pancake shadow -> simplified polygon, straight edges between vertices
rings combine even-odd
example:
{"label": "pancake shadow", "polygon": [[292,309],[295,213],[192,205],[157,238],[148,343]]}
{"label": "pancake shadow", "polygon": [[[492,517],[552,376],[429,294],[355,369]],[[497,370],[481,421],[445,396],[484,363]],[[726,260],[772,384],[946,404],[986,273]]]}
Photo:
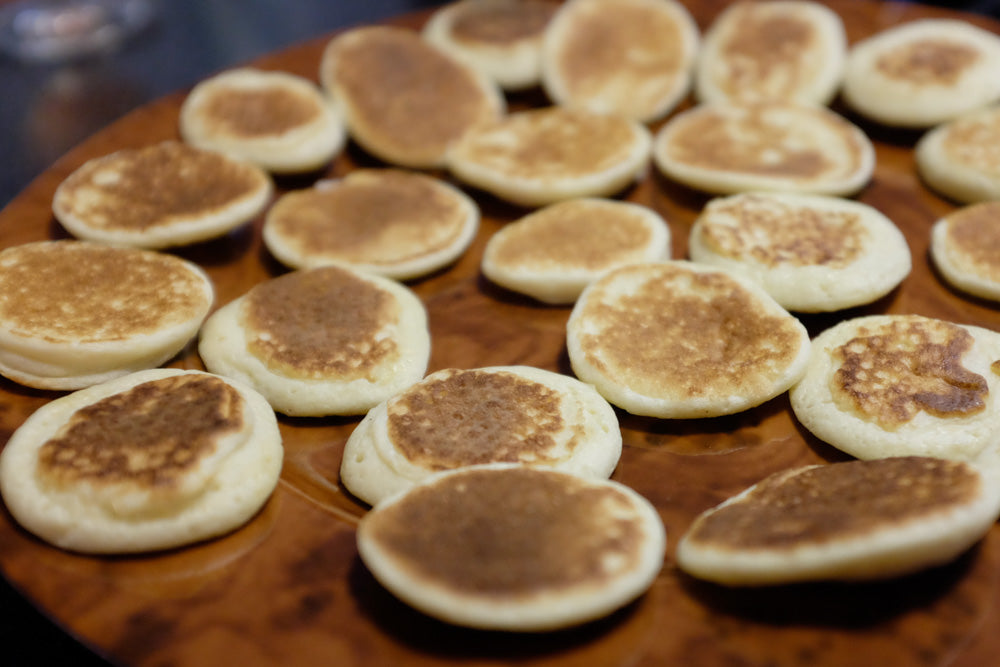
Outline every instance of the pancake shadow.
{"label": "pancake shadow", "polygon": [[827,329],[843,321],[865,316],[887,314],[891,312],[893,304],[900,294],[902,283],[894,287],[891,291],[874,301],[864,304],[829,312],[796,312],[792,313],[806,328],[811,338],[813,338]]}
{"label": "pancake shadow", "polygon": [[164,250],[204,267],[215,267],[233,264],[239,261],[250,249],[254,243],[255,233],[253,220],[249,220],[221,236],[185,246],[175,246]]}
{"label": "pancake shadow", "polygon": [[568,310],[572,308],[572,304],[552,304],[541,301],[511,289],[502,286],[492,281],[479,271],[476,277],[476,285],[479,292],[493,300],[507,305],[534,308],[541,310]]}
{"label": "pancake shadow", "polygon": [[877,144],[882,143],[901,148],[912,148],[920,137],[926,132],[928,128],[919,128],[897,127],[878,122],[861,114],[849,106],[839,94],[832,102],[830,106],[832,110],[863,131],[870,140]]}

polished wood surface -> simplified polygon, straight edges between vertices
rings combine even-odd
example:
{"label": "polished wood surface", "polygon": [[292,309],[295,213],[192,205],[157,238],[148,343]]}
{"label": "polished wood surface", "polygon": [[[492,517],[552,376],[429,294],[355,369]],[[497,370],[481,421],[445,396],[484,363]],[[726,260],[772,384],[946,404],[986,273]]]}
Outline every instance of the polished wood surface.
{"label": "polished wood surface", "polygon": [[[71,634],[116,664],[131,665],[407,665],[520,663],[532,666],[679,665],[972,665],[995,664],[1000,645],[1000,527],[953,564],[901,579],[861,585],[814,584],[735,591],[698,582],[677,571],[673,546],[697,514],[778,469],[846,458],[797,426],[785,396],[735,416],[684,422],[641,418],[619,413],[626,448],[613,478],[634,488],[655,503],[667,528],[669,547],[662,571],[647,595],[606,619],[566,631],[537,635],[513,635],[472,631],[444,625],[407,608],[378,585],[357,557],[353,529],[366,508],[339,487],[338,472],[343,446],[358,418],[280,419],[287,454],[281,481],[272,499],[253,521],[231,535],[185,549],[136,557],[87,557],[54,549],[16,527],[6,510],[0,513],[0,567],[8,580]],[[564,339],[568,308],[543,306],[490,285],[478,272],[483,246],[494,230],[526,212],[475,192],[483,212],[482,230],[468,252],[452,267],[410,284],[428,308],[433,348],[430,369],[524,363],[570,374]],[[950,291],[932,270],[927,255],[930,224],[956,206],[925,189],[915,170],[912,148],[919,134],[879,128],[847,114],[877,142],[875,178],[857,197],[887,214],[907,235],[915,262],[912,274],[889,296],[863,309],[803,318],[813,335],[841,319],[867,313],[916,313],[1000,330],[1000,307]],[[136,110],[64,156],[0,213],[0,247],[66,235],[49,211],[53,190],[78,164],[116,149],[176,138],[181,92]],[[224,238],[176,252],[204,266],[216,284],[218,306],[283,270],[260,245],[260,219]],[[671,225],[674,258],[686,257],[686,234],[707,197],[667,182],[651,169],[648,177],[621,197],[655,208]],[[843,17],[851,42],[906,19],[959,14],[917,5],[845,0],[828,3]],[[0,440],[5,441],[32,411],[57,395],[2,381],[0,385]],[[325,37],[259,60],[260,66],[294,72],[315,79]],[[308,186],[315,178],[336,176],[376,162],[352,146],[320,175],[279,181],[279,190]],[[688,3],[703,30],[725,2]],[[512,97],[512,108],[545,103],[538,91]],[[171,365],[202,368],[193,344]],[[396,23],[417,28],[427,12],[400,17]],[[1000,24],[983,17],[960,15],[999,33]]]}

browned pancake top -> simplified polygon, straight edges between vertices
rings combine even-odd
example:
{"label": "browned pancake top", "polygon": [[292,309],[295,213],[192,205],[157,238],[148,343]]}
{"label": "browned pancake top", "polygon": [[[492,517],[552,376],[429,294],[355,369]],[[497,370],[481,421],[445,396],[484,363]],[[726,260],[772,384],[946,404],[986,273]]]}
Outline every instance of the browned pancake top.
{"label": "browned pancake top", "polygon": [[174,256],[147,251],[72,241],[36,243],[13,247],[0,254],[0,325],[15,335],[57,343],[69,342],[80,343],[113,342],[154,333],[205,315],[212,303],[212,291],[204,278],[187,264]]}
{"label": "browned pancake top", "polygon": [[365,520],[368,536],[413,576],[461,594],[511,600],[541,594],[554,594],[587,585],[600,585],[621,571],[636,567],[642,543],[647,537],[629,499],[616,489],[595,485],[573,476],[526,468],[503,470],[472,470],[449,476],[430,487],[416,488],[401,501],[369,513]]}
{"label": "browned pancake top", "polygon": [[953,85],[970,68],[976,65],[982,55],[975,47],[952,40],[927,38],[906,43],[882,55],[875,63],[876,68],[886,77],[920,85]]}
{"label": "browned pancake top", "polygon": [[504,46],[540,37],[557,7],[557,3],[528,0],[513,0],[509,2],[468,3],[460,6],[451,27],[451,36],[457,41],[473,45],[485,45]]}
{"label": "browned pancake top", "polygon": [[957,324],[915,316],[900,318],[875,327],[861,326],[855,337],[831,351],[838,368],[831,377],[831,390],[835,401],[844,409],[854,411],[884,428],[892,430],[911,420],[922,410],[938,418],[963,417],[983,411],[988,390],[987,379],[963,366],[962,358],[974,343],[972,333]]}
{"label": "browned pancake top", "polygon": [[[698,272],[670,264],[634,266],[613,272],[614,281],[594,283],[580,313],[592,331],[581,336],[581,346],[588,361],[610,378],[628,378],[629,386],[646,396],[688,398],[740,395],[770,387],[799,354],[803,343],[801,333],[793,317],[763,311],[760,300],[722,272]],[[607,286],[630,284],[632,277],[635,283],[625,293],[609,294]]]}
{"label": "browned pancake top", "polygon": [[1000,143],[1000,111],[994,110],[988,113],[978,114],[972,118],[954,120],[945,127],[942,143],[942,147],[947,157],[957,163],[992,174],[1000,173],[1000,152],[996,148]]}
{"label": "browned pancake top", "polygon": [[399,307],[392,294],[352,273],[336,267],[326,267],[307,271],[296,271],[257,285],[247,293],[244,314],[250,352],[272,370],[292,377],[346,380],[363,378],[374,379],[378,370],[397,356],[398,348],[393,336],[381,337],[380,333],[397,322]]}
{"label": "browned pancake top", "polygon": [[[388,408],[388,435],[398,451],[413,463],[433,470],[452,469],[462,466],[494,462],[555,463],[559,455],[552,451],[556,444],[556,436],[566,428],[577,430],[575,425],[565,424],[560,409],[561,397],[556,390],[509,372],[465,371],[453,370],[444,376],[427,379],[392,400]],[[579,442],[575,437],[568,444],[571,451]]]}
{"label": "browned pancake top", "polygon": [[291,88],[277,86],[254,88],[232,85],[225,85],[212,90],[204,109],[205,120],[227,134],[247,138],[263,137],[277,135],[307,124],[318,118],[322,112],[321,104],[313,97],[305,95]]}
{"label": "browned pancake top", "polygon": [[983,202],[956,210],[947,217],[947,234],[948,242],[951,247],[949,251],[958,263],[981,276],[994,281],[1000,281],[1000,201]]}
{"label": "browned pancake top", "polygon": [[[750,195],[737,200],[713,206],[711,216],[706,224],[700,228],[703,242],[718,254],[734,258],[746,258],[763,265],[822,266],[841,268],[849,265],[867,250],[866,243],[871,237],[856,212],[841,210],[827,210],[795,205]],[[714,215],[725,216],[718,220]]]}
{"label": "browned pancake top", "polygon": [[921,457],[898,457],[863,461],[853,461],[823,465],[775,474],[761,482],[743,499],[727,505],[696,523],[686,538],[702,546],[725,549],[789,549],[878,534],[882,530],[944,512],[972,501],[980,493],[980,478],[969,466],[961,462]]}
{"label": "browned pancake top", "polygon": [[215,451],[217,439],[240,430],[244,422],[242,397],[227,383],[216,377],[184,374],[146,382],[121,393],[110,396],[77,411],[52,439],[43,444],[39,451],[39,476],[48,483],[63,486],[82,481],[98,485],[124,484],[168,492],[179,483],[179,479]]}

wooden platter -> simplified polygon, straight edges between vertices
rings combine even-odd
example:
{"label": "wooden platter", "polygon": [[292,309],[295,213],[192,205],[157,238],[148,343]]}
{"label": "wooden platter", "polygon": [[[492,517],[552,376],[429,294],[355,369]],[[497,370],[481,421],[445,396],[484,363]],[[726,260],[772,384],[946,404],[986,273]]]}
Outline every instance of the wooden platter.
{"label": "wooden platter", "polygon": [[[407,608],[378,585],[357,557],[353,529],[366,508],[340,490],[338,473],[343,444],[359,419],[280,419],[287,454],[281,482],[271,501],[251,523],[231,535],[186,549],[137,557],[86,557],[53,549],[18,528],[6,511],[0,512],[0,567],[8,580],[70,633],[116,664],[193,666],[235,663],[242,665],[491,665],[514,662],[538,666],[682,665],[980,665],[994,663],[1000,647],[1000,527],[954,564],[901,579],[865,585],[807,585],[735,591],[700,583],[679,573],[673,559],[674,544],[698,513],[778,469],[845,458],[798,427],[783,396],[756,409],[726,418],[686,421],[639,418],[619,413],[626,449],[613,478],[633,487],[658,506],[671,542],[661,573],[647,595],[606,619],[564,632],[525,636],[463,630],[439,623]],[[483,244],[496,229],[526,212],[474,192],[483,210],[483,228],[471,248],[454,266],[411,284],[429,310],[433,350],[429,369],[523,363],[570,374],[564,339],[568,308],[542,306],[492,286],[478,273]],[[857,198],[885,212],[907,235],[914,261],[914,271],[894,293],[867,308],[803,319],[813,335],[843,318],[870,313],[916,313],[1000,330],[1000,307],[955,293],[943,285],[927,259],[930,225],[956,206],[925,189],[916,173],[912,148],[919,134],[878,128],[836,106],[873,137],[878,152],[875,176]],[[0,247],[66,235],[49,212],[52,194],[62,179],[88,158],[175,137],[182,91],[133,112],[71,151],[0,212]],[[255,284],[285,271],[261,246],[259,221],[222,239],[176,252],[204,266],[214,281],[220,306]],[[1000,33],[1000,22],[919,5],[861,0],[829,0],[843,18],[851,43],[901,21],[931,16],[960,17]],[[689,227],[708,198],[665,181],[651,169],[649,176],[621,197],[652,207],[670,221],[674,258],[685,257]],[[0,443],[34,410],[57,395],[0,381]],[[263,58],[254,64],[315,78],[326,37]],[[376,163],[353,145],[322,174],[278,181],[279,192]],[[725,3],[719,0],[686,2],[703,31]],[[511,97],[512,109],[546,103],[538,91]],[[202,368],[193,345],[171,365]],[[399,17],[393,23],[416,28],[429,16],[426,12]]]}

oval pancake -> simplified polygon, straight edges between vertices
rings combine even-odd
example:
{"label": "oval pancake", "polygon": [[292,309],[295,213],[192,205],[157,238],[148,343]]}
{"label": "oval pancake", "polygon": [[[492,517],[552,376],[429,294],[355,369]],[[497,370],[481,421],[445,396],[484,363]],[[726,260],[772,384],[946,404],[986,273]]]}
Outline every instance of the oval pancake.
{"label": "oval pancake", "polygon": [[430,344],[426,310],[417,296],[405,286],[389,279],[340,266],[327,266],[288,273],[255,286],[211,315],[202,328],[198,349],[208,371],[243,381],[261,393],[277,411],[292,416],[361,415],[378,403],[423,378],[429,358]]}
{"label": "oval pancake", "polygon": [[607,480],[589,480],[556,471],[496,464],[440,473],[369,511],[358,524],[357,545],[361,559],[378,581],[402,601],[431,616],[452,624],[491,630],[535,632],[559,629],[600,618],[638,598],[650,587],[663,565],[667,535],[653,505],[629,487]]}
{"label": "oval pancake", "polygon": [[670,230],[665,220],[650,208],[622,201],[594,198],[579,198],[556,203],[528,214],[500,229],[488,240],[481,262],[483,274],[496,284],[549,304],[569,304],[575,301],[586,286],[604,272],[620,265],[670,259]]}
{"label": "oval pancake", "polygon": [[592,383],[609,402],[633,414],[672,419],[710,417],[735,413],[760,404],[784,392],[801,377],[809,356],[810,341],[805,327],[752,281],[713,267],[680,260],[626,266],[608,272],[589,285],[578,300],[567,323],[567,350],[572,369],[582,381]]}
{"label": "oval pancake", "polygon": [[968,294],[1000,302],[1000,201],[988,201],[960,208],[949,213],[937,221],[931,229],[930,254],[939,273],[950,285]]}
{"label": "oval pancake", "polygon": [[778,303],[789,310],[799,312],[829,312],[870,303],[888,294],[908,275],[912,267],[912,259],[906,239],[893,222],[873,207],[852,200],[816,195],[756,192],[715,199],[706,205],[692,227],[687,248],[692,260],[739,272],[759,282]]}
{"label": "oval pancake", "polygon": [[820,333],[814,340],[806,373],[790,392],[791,407],[798,421],[817,438],[857,458],[866,459],[915,455],[974,461],[988,449],[995,449],[995,435],[1000,427],[1000,378],[996,361],[1000,359],[1000,334],[982,328],[914,315],[872,315],[845,320]]}
{"label": "oval pancake", "polygon": [[154,249],[191,244],[219,237],[255,218],[268,203],[274,189],[268,173],[253,164],[236,160],[219,153],[196,148],[177,141],[166,141],[141,148],[125,149],[87,161],[63,181],[56,190],[52,206],[57,220],[73,235],[84,240]]}
{"label": "oval pancake", "polygon": [[875,153],[871,141],[859,128],[827,108],[786,102],[768,101],[753,104],[717,103],[699,105],[673,116],[655,135],[652,150],[654,163],[665,176],[693,189],[715,194],[729,194],[757,190],[780,191],[832,195],[848,195],[856,192],[868,183],[874,171]]}
{"label": "oval pancake", "polygon": [[0,373],[18,383],[37,388],[60,390],[78,389],[139,370],[156,367],[174,357],[196,335],[214,302],[214,287],[207,274],[195,264],[174,256],[145,250],[70,240],[36,242],[8,248],[0,252]]}
{"label": "oval pancake", "polygon": [[439,471],[491,463],[512,463],[553,469],[590,478],[608,478],[615,469],[621,452],[622,440],[616,414],[609,404],[590,386],[568,376],[524,365],[467,369],[445,369],[432,374],[372,409],[346,442],[340,476],[348,491],[372,506]]}
{"label": "oval pancake", "polygon": [[925,133],[916,144],[915,153],[917,169],[925,184],[945,197],[964,204],[1000,199],[1000,107],[993,106],[968,113],[938,126]]}
{"label": "oval pancake", "polygon": [[198,371],[154,369],[138,372],[55,399],[39,408],[16,430],[0,454],[0,490],[7,508],[24,528],[57,547],[80,552],[110,554],[152,551],[182,546],[227,533],[246,523],[264,504],[277,484],[284,453],[274,413],[261,396],[242,384]]}
{"label": "oval pancake", "polygon": [[847,42],[843,22],[838,14],[823,4],[809,0],[771,0],[763,2],[737,2],[728,6],[713,20],[705,34],[699,51],[694,82],[695,94],[701,102],[752,102],[771,99],[825,105],[831,101],[840,87],[847,50]]}
{"label": "oval pancake", "polygon": [[462,63],[422,38],[414,31],[392,26],[370,26],[351,29],[333,38],[324,49],[320,65],[320,82],[332,97],[346,124],[350,136],[366,151],[389,164],[414,168],[433,168],[443,166],[447,149],[474,125],[496,119],[506,110],[506,102],[498,85],[482,73]]}
{"label": "oval pancake", "polygon": [[542,39],[549,22],[559,5],[551,0],[460,0],[443,5],[433,13],[422,30],[423,37],[458,59],[486,74],[505,90],[518,91],[536,86],[540,83]]}
{"label": "oval pancake", "polygon": [[1000,100],[1000,79],[995,75],[1000,63],[1000,36],[963,20],[942,18],[920,20],[891,26],[853,45],[848,53],[842,89],[842,99],[857,112],[884,125],[914,128],[928,128]]}
{"label": "oval pancake", "polygon": [[330,162],[341,150],[347,138],[343,123],[319,88],[309,80],[287,72],[262,70],[248,67],[226,71],[201,81],[188,94],[180,108],[179,131],[186,142],[200,148],[219,151],[238,159],[249,161],[273,173],[295,173],[316,170]]}
{"label": "oval pancake", "polygon": [[542,86],[554,104],[603,113],[615,113],[642,122],[649,122],[663,117],[676,106],[689,90],[699,39],[698,27],[685,7],[675,0],[571,0],[562,5],[546,29],[542,55]]}
{"label": "oval pancake", "polygon": [[820,580],[869,580],[900,576],[952,561],[985,536],[1000,515],[1000,487],[989,483],[974,466],[961,462],[921,457],[897,457],[868,461],[852,461],[805,467],[776,473],[699,516],[677,544],[677,566],[693,576],[731,586],[756,586]]}
{"label": "oval pancake", "polygon": [[459,180],[512,203],[524,206],[541,206],[572,198],[616,194],[646,172],[651,140],[649,131],[641,124],[622,117],[554,106],[511,113],[499,120],[477,126],[465,134],[449,151],[448,167]]}

